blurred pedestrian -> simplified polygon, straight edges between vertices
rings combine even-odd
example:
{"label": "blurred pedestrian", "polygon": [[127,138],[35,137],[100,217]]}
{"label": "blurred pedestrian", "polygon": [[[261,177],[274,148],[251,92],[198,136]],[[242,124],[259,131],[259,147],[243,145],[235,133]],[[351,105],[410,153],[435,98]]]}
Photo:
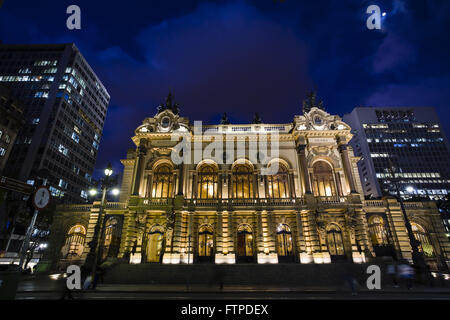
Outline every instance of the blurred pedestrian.
{"label": "blurred pedestrian", "polygon": [[407,261],[403,261],[398,267],[399,278],[405,283],[408,290],[411,290],[414,278],[414,270],[409,264]]}
{"label": "blurred pedestrian", "polygon": [[92,284],[92,275],[88,274],[86,278],[83,285],[83,290],[87,290],[90,289],[90,288]]}
{"label": "blurred pedestrian", "polygon": [[391,280],[393,287],[398,288],[397,274],[396,265],[393,263],[392,263],[387,266],[387,274],[388,276]]}
{"label": "blurred pedestrian", "polygon": [[353,267],[352,263],[348,262],[347,263],[344,268],[344,277],[343,277],[346,284],[350,287],[351,293],[354,296],[358,294],[357,291],[358,283],[354,276]]}
{"label": "blurred pedestrian", "polygon": [[67,283],[67,275],[63,275],[65,276],[60,276],[58,280],[62,294],[60,298],[60,300],[64,300],[67,298],[71,300],[75,299],[74,298],[72,294],[72,290],[68,288]]}

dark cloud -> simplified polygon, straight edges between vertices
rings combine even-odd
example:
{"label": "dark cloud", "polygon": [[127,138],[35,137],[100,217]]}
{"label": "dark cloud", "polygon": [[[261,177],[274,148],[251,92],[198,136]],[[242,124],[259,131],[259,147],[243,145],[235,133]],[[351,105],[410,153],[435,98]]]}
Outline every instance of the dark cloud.
{"label": "dark cloud", "polygon": [[[374,2],[368,0],[324,1],[303,1],[287,0],[283,2],[270,0],[226,1],[143,1],[131,0],[119,4],[103,1],[71,1],[45,2],[7,0],[0,12],[0,39],[7,43],[36,43],[75,42],[112,95],[96,168],[103,168],[109,160],[119,170],[119,159],[125,157],[127,148],[132,146],[130,138],[134,130],[144,118],[155,114],[157,105],[163,101],[169,90],[173,91],[182,108],[182,114],[193,120],[218,123],[221,113],[227,112],[232,122],[250,122],[255,111],[267,122],[291,122],[293,115],[300,113],[300,103],[306,91],[316,85],[328,111],[342,115],[358,105],[435,105],[448,133],[450,69],[450,18],[450,2],[445,0],[426,1],[420,0],[380,0],[376,2],[386,14],[380,31],[366,29],[366,8]],[[65,27],[65,8],[74,2],[82,8],[82,31],[68,31]]]}

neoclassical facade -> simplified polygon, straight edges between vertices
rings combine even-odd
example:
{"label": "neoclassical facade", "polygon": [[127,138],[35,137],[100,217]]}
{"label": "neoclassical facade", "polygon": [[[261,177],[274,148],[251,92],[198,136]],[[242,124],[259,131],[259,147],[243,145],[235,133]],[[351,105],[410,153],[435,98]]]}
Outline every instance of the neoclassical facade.
{"label": "neoclassical facade", "polygon": [[[195,126],[186,118],[180,116],[178,106],[172,104],[170,97],[154,117],[146,118],[131,137],[137,148],[128,151],[127,158],[122,160],[124,170],[119,202],[105,204],[102,215],[104,236],[100,241],[102,259],[117,258],[126,263],[154,263],[175,264],[208,263],[223,264],[246,263],[292,263],[311,264],[332,263],[340,261],[367,262],[374,257],[389,256],[399,259],[412,259],[411,248],[400,205],[396,199],[364,200],[357,164],[358,160],[348,142],[352,138],[351,129],[339,116],[329,115],[313,96],[304,104],[303,115],[295,116],[290,124],[265,124],[256,117],[252,124],[229,124],[225,116],[220,125]],[[55,217],[47,259],[52,269],[75,263],[82,263],[86,258],[100,211],[100,201],[89,205],[60,206]],[[433,202],[406,202],[405,206],[413,230],[427,261],[434,270],[446,266],[450,257],[450,245],[436,207]],[[222,141],[223,150],[214,147],[213,141]],[[183,162],[176,161],[172,154],[176,149]],[[266,141],[268,148],[258,148],[260,141]],[[178,147],[182,140],[185,147],[181,153]]]}

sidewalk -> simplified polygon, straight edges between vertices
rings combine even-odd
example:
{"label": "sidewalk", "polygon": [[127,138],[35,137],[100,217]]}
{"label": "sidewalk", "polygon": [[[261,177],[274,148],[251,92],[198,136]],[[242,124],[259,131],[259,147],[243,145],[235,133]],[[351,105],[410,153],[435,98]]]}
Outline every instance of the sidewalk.
{"label": "sidewalk", "polygon": [[[150,292],[177,293],[186,293],[190,292],[201,293],[221,293],[235,293],[239,292],[264,293],[287,293],[291,292],[298,293],[338,293],[350,291],[348,287],[344,285],[338,287],[332,286],[287,286],[247,285],[224,285],[221,290],[218,284],[210,285],[167,284],[163,285],[159,284],[144,284],[140,285],[120,284],[99,284],[95,290],[86,290],[85,293],[92,292],[129,293],[135,292],[138,293]],[[370,290],[361,286],[357,288],[358,293],[399,293],[419,293],[448,294],[450,297],[450,287],[437,287],[414,285],[410,291],[405,287],[395,288],[391,286],[385,286],[378,290]],[[61,290],[61,287],[56,280],[49,280],[42,279],[38,280],[27,280],[19,282],[18,293],[33,292],[52,292]]]}

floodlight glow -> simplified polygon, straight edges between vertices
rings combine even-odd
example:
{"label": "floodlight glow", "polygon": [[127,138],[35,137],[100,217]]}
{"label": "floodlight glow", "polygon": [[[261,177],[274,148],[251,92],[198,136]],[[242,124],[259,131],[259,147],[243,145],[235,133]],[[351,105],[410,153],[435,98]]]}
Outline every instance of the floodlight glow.
{"label": "floodlight glow", "polygon": [[116,196],[120,193],[119,189],[115,188],[113,189],[112,189],[111,193],[115,196]]}
{"label": "floodlight glow", "polygon": [[406,189],[407,192],[409,193],[413,193],[414,192],[414,188],[412,186],[408,186]]}
{"label": "floodlight glow", "polygon": [[91,196],[95,196],[97,194],[97,190],[95,189],[91,189],[90,191],[89,189],[89,193]]}

